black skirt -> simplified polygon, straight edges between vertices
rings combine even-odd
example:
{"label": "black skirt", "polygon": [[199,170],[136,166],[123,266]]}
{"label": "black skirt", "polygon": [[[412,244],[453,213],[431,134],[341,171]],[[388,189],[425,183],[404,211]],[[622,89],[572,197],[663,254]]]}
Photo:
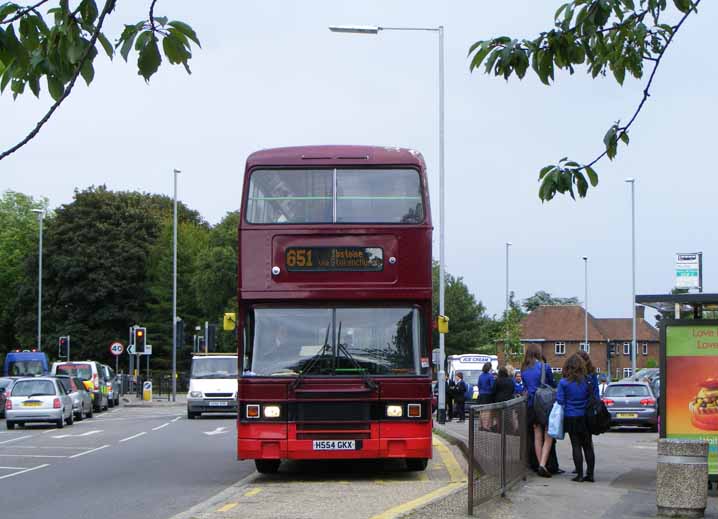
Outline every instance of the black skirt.
{"label": "black skirt", "polygon": [[582,415],[583,416],[569,417],[564,417],[564,432],[567,434],[581,435],[586,434],[590,434],[588,427],[586,416]]}
{"label": "black skirt", "polygon": [[489,404],[494,403],[494,394],[485,394],[481,395],[481,393],[478,398],[478,404],[481,405]]}

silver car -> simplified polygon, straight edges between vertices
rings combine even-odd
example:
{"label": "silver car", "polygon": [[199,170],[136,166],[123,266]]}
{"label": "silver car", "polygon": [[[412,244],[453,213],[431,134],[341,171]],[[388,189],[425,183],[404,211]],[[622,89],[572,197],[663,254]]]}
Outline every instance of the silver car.
{"label": "silver car", "polygon": [[85,417],[90,418],[93,416],[93,402],[90,394],[85,387],[82,381],[78,377],[62,376],[55,376],[60,382],[65,390],[72,399],[73,403],[73,411],[75,419],[79,421],[83,420]]}
{"label": "silver car", "polygon": [[611,425],[616,426],[628,425],[633,426],[647,426],[657,431],[658,413],[657,401],[649,385],[642,382],[627,382],[621,381],[609,385],[605,390],[602,398],[611,416]]}
{"label": "silver car", "polygon": [[13,385],[6,401],[6,423],[7,429],[14,429],[16,425],[22,425],[33,422],[47,422],[54,423],[59,428],[63,428],[66,422],[69,426],[74,422],[73,407],[72,399],[66,392],[60,381],[53,377],[19,378]]}

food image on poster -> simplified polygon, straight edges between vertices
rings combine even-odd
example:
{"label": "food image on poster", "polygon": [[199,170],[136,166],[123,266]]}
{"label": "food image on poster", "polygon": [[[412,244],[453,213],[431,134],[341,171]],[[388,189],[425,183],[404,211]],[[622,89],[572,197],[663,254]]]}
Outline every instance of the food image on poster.
{"label": "food image on poster", "polygon": [[666,328],[665,343],[665,374],[663,374],[665,387],[665,415],[661,418],[665,428],[666,437],[702,440],[709,441],[709,473],[713,475],[718,474],[718,324],[701,324],[699,325],[671,325]]}

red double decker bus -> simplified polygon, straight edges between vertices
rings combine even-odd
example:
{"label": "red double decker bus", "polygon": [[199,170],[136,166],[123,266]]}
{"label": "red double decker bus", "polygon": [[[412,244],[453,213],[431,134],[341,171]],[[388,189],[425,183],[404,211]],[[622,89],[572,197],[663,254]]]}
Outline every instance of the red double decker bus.
{"label": "red double decker bus", "polygon": [[254,459],[258,472],[277,472],[281,460],[317,459],[404,458],[410,470],[423,470],[432,454],[430,366],[432,307],[432,228],[424,160],[419,153],[405,149],[359,146],[315,146],[272,149],[254,153],[247,160],[239,232],[239,310],[238,451],[238,459]]}

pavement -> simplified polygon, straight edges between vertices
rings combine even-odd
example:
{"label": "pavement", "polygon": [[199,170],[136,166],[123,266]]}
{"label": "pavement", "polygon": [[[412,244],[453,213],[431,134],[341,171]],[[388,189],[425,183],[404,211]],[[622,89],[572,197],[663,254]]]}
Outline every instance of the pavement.
{"label": "pavement", "polygon": [[60,430],[45,424],[31,425],[11,431],[5,429],[4,420],[0,420],[0,517],[11,511],[24,519],[46,519],[50,517],[101,517],[105,519],[166,519],[210,498],[254,472],[253,462],[237,462],[235,417],[231,415],[206,417],[196,420],[187,420],[183,403],[168,406],[161,404],[143,408],[134,408],[122,405]]}
{"label": "pavement", "polygon": [[[571,481],[573,466],[569,439],[557,443],[557,450],[560,466],[567,472],[549,479],[539,478],[530,471],[526,482],[515,485],[504,498],[497,498],[476,507],[474,517],[493,519],[544,517],[574,519],[578,517],[643,519],[656,516],[656,491],[657,435],[638,428],[620,428],[593,438],[597,461],[596,466],[595,483],[576,483]],[[425,519],[446,516],[457,518],[469,518],[467,507],[467,490],[465,488],[448,498],[437,501],[406,516],[412,519]],[[435,432],[461,447],[466,453],[468,441],[468,420],[463,423],[434,424]],[[709,494],[706,517],[718,519],[718,491],[714,489]]]}
{"label": "pavement", "polygon": [[126,407],[142,407],[146,408],[155,407],[179,407],[186,408],[187,401],[186,392],[177,392],[175,401],[172,401],[171,396],[154,394],[152,400],[146,401],[141,398],[138,398],[136,394],[126,394],[121,397],[122,405]]}

